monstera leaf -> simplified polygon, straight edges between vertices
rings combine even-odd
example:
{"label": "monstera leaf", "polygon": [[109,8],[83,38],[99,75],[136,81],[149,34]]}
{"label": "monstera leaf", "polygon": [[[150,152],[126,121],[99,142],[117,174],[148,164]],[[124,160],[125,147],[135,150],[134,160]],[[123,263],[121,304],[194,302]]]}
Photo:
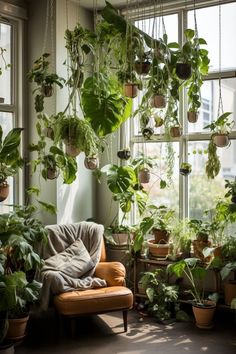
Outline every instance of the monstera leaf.
{"label": "monstera leaf", "polygon": [[131,115],[132,107],[132,101],[122,95],[120,86],[114,77],[109,77],[105,74],[100,73],[86,79],[82,92],[82,105],[86,120],[88,120],[96,134],[100,137],[103,137],[117,130],[126,119]]}

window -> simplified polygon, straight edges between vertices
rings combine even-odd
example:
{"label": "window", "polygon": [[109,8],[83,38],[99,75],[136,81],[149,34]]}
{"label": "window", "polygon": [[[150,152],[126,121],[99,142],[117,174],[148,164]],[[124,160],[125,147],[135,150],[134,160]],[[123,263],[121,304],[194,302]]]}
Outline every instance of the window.
{"label": "window", "polygon": [[[197,123],[189,123],[186,118],[187,114],[184,101],[180,98],[180,119],[183,123],[184,135],[169,142],[164,133],[164,128],[155,127],[155,114],[162,117],[165,113],[163,109],[157,109],[150,122],[155,134],[152,140],[145,140],[142,136],[139,121],[137,117],[131,122],[131,126],[133,150],[135,157],[140,151],[152,157],[156,157],[157,165],[152,172],[153,176],[149,184],[144,187],[149,193],[152,202],[158,205],[163,204],[171,207],[180,212],[181,217],[202,218],[204,210],[214,208],[217,198],[223,197],[225,193],[224,184],[224,179],[233,179],[236,174],[236,123],[231,134],[231,144],[225,148],[216,148],[220,159],[221,167],[219,174],[214,180],[208,179],[204,169],[207,159],[207,150],[211,134],[210,129],[204,128],[217,118],[218,111],[219,91],[219,6],[212,6],[196,10],[197,21],[199,37],[205,38],[208,44],[209,55],[211,60],[210,70],[211,74],[204,82],[201,91],[201,106]],[[232,49],[233,38],[236,31],[236,25],[234,20],[236,13],[236,3],[221,4],[222,38],[222,75],[221,86],[224,112],[232,112],[233,119],[236,120],[236,50]],[[163,16],[169,42],[177,42],[180,29],[181,20],[186,19],[188,24],[186,28],[194,28],[194,12],[183,7],[178,13]],[[160,189],[159,182],[161,178],[168,180],[168,165],[171,157],[173,161],[173,175],[167,189]],[[192,164],[192,172],[188,177],[184,177],[179,174],[179,165],[186,160]],[[141,30],[147,31],[149,21],[153,27],[154,20],[147,21],[143,20],[135,23]],[[134,110],[140,104],[142,96],[140,96],[134,100]],[[161,33],[159,24],[158,31],[148,32],[157,34]],[[211,17],[211,26],[207,25]],[[168,147],[171,154],[168,158]],[[156,23],[161,23],[158,17]]]}
{"label": "window", "polygon": [[[0,19],[0,46],[2,49],[2,56],[0,56],[0,66],[2,70],[2,74],[0,76],[0,121],[3,131],[3,139],[13,127],[17,127],[21,121],[20,111],[19,107],[22,105],[18,93],[18,89],[20,86],[20,82],[19,78],[23,75],[19,73],[20,68],[16,66],[19,61],[21,50],[17,46],[21,43],[20,38],[20,34],[18,28],[18,21],[8,20],[5,17]],[[19,177],[15,176],[14,178],[10,177],[7,179],[10,186],[10,190],[8,198],[4,201],[0,203],[1,208],[0,212],[7,212],[9,209],[8,204],[19,202]],[[15,41],[17,37],[19,41]]]}

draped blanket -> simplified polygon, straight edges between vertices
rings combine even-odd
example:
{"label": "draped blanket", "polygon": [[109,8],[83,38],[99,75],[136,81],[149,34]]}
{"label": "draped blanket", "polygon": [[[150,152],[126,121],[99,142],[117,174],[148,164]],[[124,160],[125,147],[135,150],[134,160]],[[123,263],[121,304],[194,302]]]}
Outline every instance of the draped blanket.
{"label": "draped blanket", "polygon": [[104,226],[95,223],[86,221],[77,223],[45,226],[49,233],[48,242],[40,248],[39,253],[45,261],[44,265],[37,277],[43,284],[41,295],[41,310],[47,310],[51,294],[58,294],[65,292],[76,290],[83,290],[106,286],[106,281],[102,279],[93,276],[96,267],[100,259],[103,240]]}

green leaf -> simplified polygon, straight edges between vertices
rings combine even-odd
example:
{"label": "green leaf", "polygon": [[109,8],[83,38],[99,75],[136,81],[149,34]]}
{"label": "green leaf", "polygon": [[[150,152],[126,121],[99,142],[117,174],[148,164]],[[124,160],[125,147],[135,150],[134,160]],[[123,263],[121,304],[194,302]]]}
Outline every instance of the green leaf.
{"label": "green leaf", "polygon": [[1,151],[0,152],[0,159],[3,159],[10,154],[16,149],[19,147],[21,140],[21,133],[23,130],[23,128],[13,128],[6,136],[3,142]]}
{"label": "green leaf", "polygon": [[42,209],[44,209],[48,212],[52,214],[56,214],[57,210],[55,205],[51,203],[47,203],[43,201],[39,200],[36,201],[44,208]]}
{"label": "green leaf", "polygon": [[188,40],[190,40],[194,37],[195,33],[195,31],[191,29],[186,29],[184,32],[185,35]]}
{"label": "green leaf", "polygon": [[38,187],[32,186],[34,187],[30,187],[26,189],[26,193],[29,195],[37,194],[35,195],[38,196],[40,192],[40,189]]}
{"label": "green leaf", "polygon": [[167,184],[166,181],[161,179],[160,184],[160,189],[162,189],[166,188]]}

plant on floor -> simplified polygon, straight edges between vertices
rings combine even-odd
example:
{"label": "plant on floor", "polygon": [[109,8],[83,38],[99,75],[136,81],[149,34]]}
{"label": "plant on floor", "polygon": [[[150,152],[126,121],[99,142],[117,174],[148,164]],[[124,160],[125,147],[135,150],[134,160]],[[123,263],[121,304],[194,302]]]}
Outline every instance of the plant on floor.
{"label": "plant on floor", "polygon": [[35,97],[35,108],[36,112],[42,112],[44,108],[44,97],[51,97],[53,93],[53,88],[55,84],[61,88],[62,88],[65,81],[64,79],[60,77],[55,73],[49,73],[50,65],[49,59],[50,53],[43,53],[34,63],[33,68],[28,72],[27,76],[30,82],[36,83],[37,87],[32,93],[37,93]]}
{"label": "plant on floor", "polygon": [[141,277],[140,282],[145,291],[148,298],[147,302],[148,310],[158,321],[162,322],[170,319],[175,317],[175,305],[177,301],[178,297],[178,289],[176,285],[169,285],[164,278],[162,269],[155,269],[154,271],[144,272]]}
{"label": "plant on floor", "polygon": [[0,198],[0,202],[6,199],[8,195],[9,191],[9,186],[7,180],[8,177],[16,175],[16,174],[23,165],[23,159],[21,156],[20,152],[21,134],[24,128],[12,128],[3,139],[3,132],[1,124],[0,126],[0,189],[1,193]]}
{"label": "plant on floor", "polygon": [[32,279],[34,273],[42,264],[42,260],[36,250],[40,243],[47,242],[47,232],[42,224],[38,219],[34,217],[35,207],[31,206],[15,206],[13,211],[0,215],[0,241],[1,245],[0,252],[0,312],[5,313],[5,322],[10,318],[15,318],[24,315],[29,311],[28,305],[39,298],[40,289],[41,285],[36,281]]}

